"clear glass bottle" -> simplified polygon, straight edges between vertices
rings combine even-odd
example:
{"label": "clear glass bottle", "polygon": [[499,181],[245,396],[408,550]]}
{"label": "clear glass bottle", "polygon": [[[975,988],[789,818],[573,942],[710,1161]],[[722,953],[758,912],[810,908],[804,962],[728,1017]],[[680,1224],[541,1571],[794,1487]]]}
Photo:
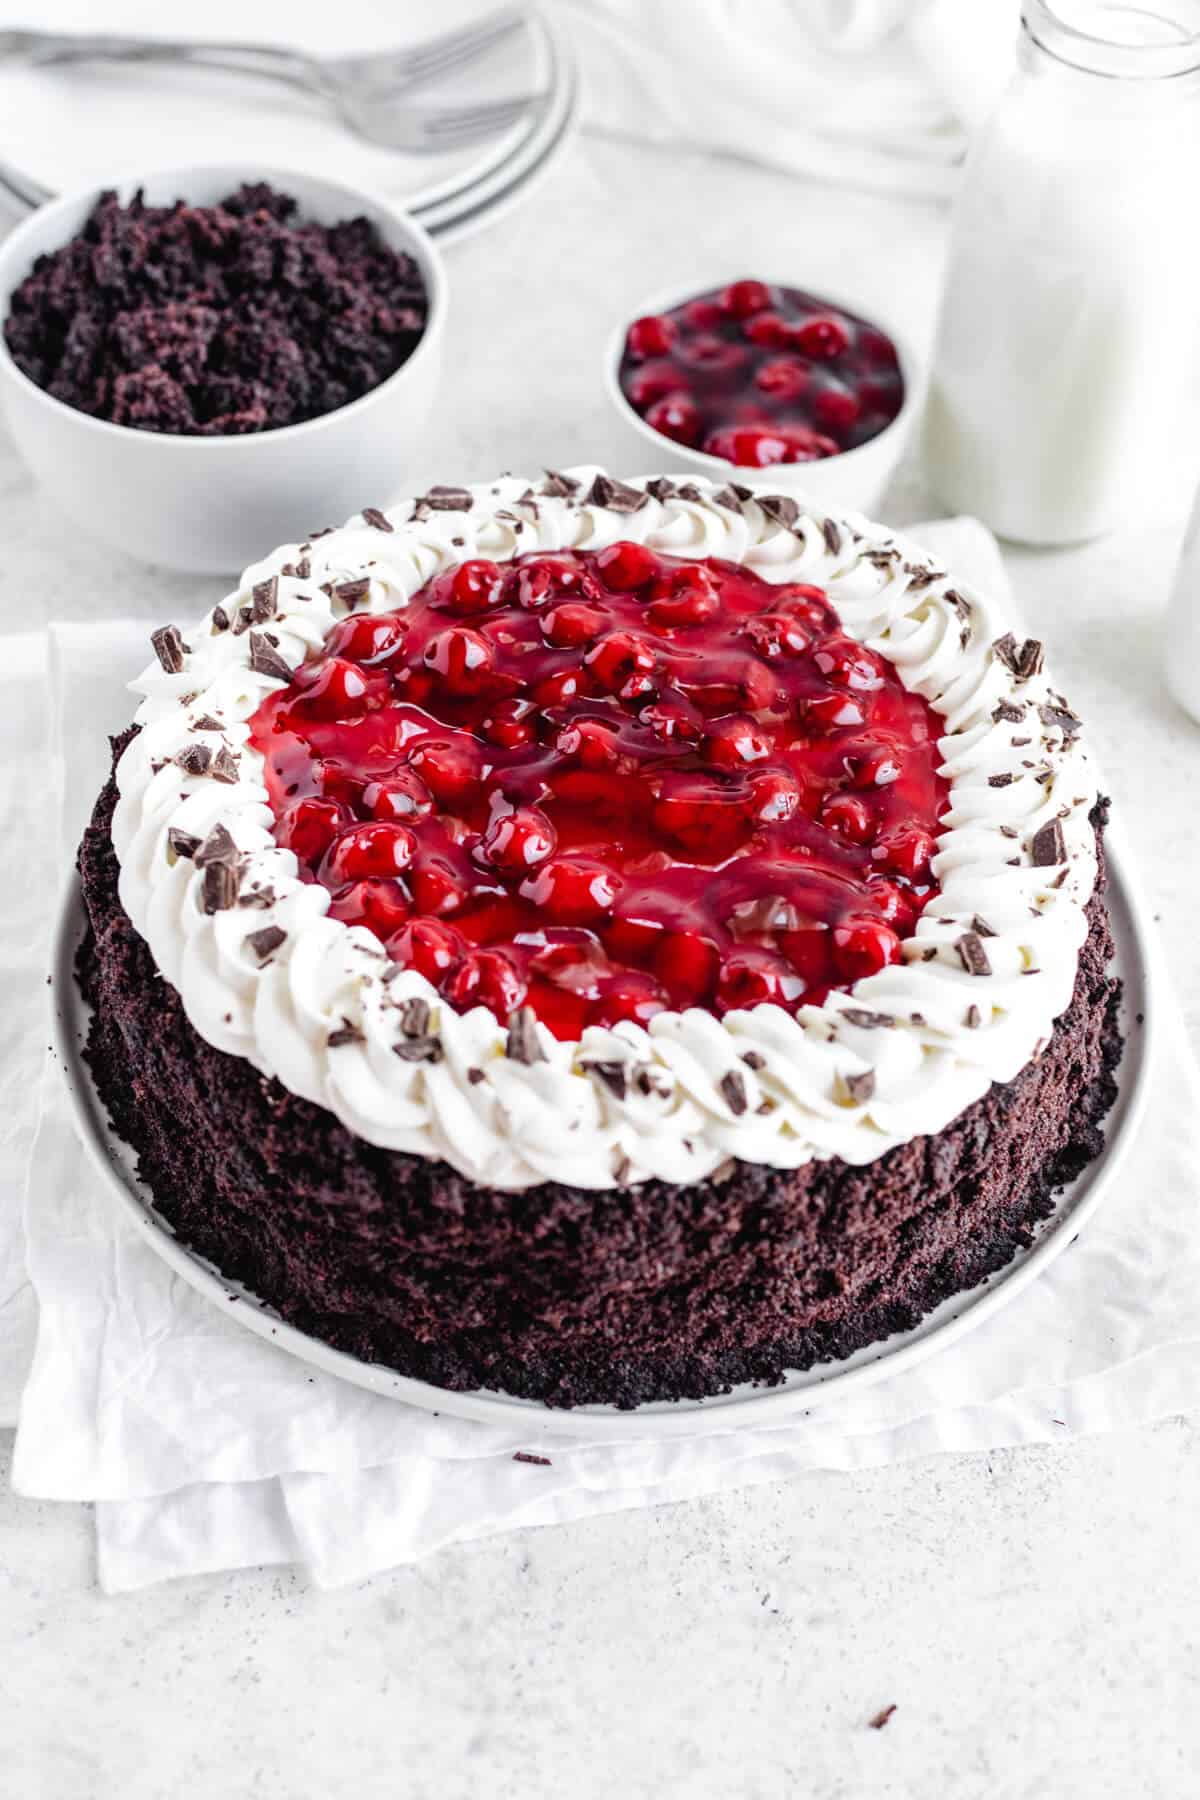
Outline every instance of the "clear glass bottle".
{"label": "clear glass bottle", "polygon": [[925,460],[930,483],[946,506],[978,515],[1003,536],[1041,545],[1079,541],[1120,526],[1123,519],[1185,507],[1200,449],[1200,234],[1193,223],[1200,182],[1200,0],[1145,0],[1139,5],[1106,4],[1103,0],[1024,0],[1016,76],[971,150],[955,217],[924,428]]}

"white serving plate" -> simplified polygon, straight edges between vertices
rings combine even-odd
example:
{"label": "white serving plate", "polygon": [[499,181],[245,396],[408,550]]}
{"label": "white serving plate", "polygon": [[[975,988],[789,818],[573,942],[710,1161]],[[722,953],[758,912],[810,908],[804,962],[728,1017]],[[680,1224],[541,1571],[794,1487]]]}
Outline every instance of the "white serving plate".
{"label": "white serving plate", "polygon": [[[909,1368],[935,1351],[944,1350],[1014,1300],[1071,1243],[1116,1183],[1147,1101],[1160,979],[1146,911],[1115,832],[1108,832],[1109,900],[1117,949],[1115,968],[1124,980],[1123,1023],[1127,1039],[1117,1103],[1106,1122],[1106,1150],[1060,1195],[1052,1215],[1041,1224],[1030,1247],[976,1289],[945,1301],[914,1327],[838,1361],[791,1373],[776,1387],[745,1385],[706,1400],[650,1403],[628,1412],[604,1405],[566,1411],[492,1391],[452,1392],[350,1356],[299,1331],[186,1247],[155,1211],[149,1191],[136,1178],[133,1152],[112,1132],[81,1053],[89,1018],[73,977],[74,956],[84,928],[79,884],[73,879],[64,898],[55,938],[53,980],[56,1045],[77,1130],[109,1197],[173,1271],[239,1323],[308,1363],[360,1386],[425,1409],[519,1429],[605,1441],[692,1435],[744,1426],[778,1424],[796,1412],[828,1406],[847,1393]],[[234,1297],[246,1303],[229,1310]]]}

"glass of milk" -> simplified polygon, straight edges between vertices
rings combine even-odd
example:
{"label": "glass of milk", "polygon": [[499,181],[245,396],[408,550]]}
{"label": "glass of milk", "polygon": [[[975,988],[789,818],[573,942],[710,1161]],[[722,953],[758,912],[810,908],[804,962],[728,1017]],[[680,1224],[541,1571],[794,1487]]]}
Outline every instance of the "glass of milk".
{"label": "glass of milk", "polygon": [[931,485],[948,508],[977,514],[1004,537],[1037,544],[1065,543],[1094,537],[1133,518],[1183,509],[1200,468],[1200,230],[1194,221],[1200,182],[1200,0],[1147,0],[1135,6],[1092,0],[1024,0],[1017,71],[997,111],[970,151],[955,219],[924,430],[925,461]]}

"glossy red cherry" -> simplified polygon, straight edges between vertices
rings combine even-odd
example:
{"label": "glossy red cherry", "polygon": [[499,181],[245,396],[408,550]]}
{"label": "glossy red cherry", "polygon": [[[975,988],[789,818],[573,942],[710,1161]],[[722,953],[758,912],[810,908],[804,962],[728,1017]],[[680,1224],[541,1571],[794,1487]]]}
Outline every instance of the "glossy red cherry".
{"label": "glossy red cherry", "polygon": [[895,931],[875,915],[848,915],[832,931],[834,963],[839,977],[844,981],[852,982],[880,972],[883,968],[900,959],[900,941]]}
{"label": "glossy red cherry", "polygon": [[689,375],[674,361],[657,361],[643,365],[633,373],[628,382],[627,393],[635,408],[643,413],[656,402],[671,395],[686,396],[689,385]]}
{"label": "glossy red cherry", "polygon": [[647,609],[647,621],[660,628],[688,628],[698,626],[715,617],[720,609],[719,591],[709,571],[700,565],[685,566],[654,582],[651,592],[651,602]]}
{"label": "glossy red cherry", "polygon": [[559,605],[543,617],[543,630],[548,641],[557,647],[574,647],[592,643],[609,622],[609,616],[599,607],[582,602],[571,601]]}
{"label": "glossy red cherry", "polygon": [[645,587],[658,573],[660,565],[657,555],[646,546],[629,540],[619,540],[600,551],[596,558],[596,568],[608,588],[621,592],[632,591]]}
{"label": "glossy red cherry", "polygon": [[511,959],[500,950],[478,949],[467,953],[457,968],[446,981],[444,991],[448,1000],[461,1011],[482,1005],[503,1022],[523,1003],[527,990],[526,983]]}
{"label": "glossy red cherry", "polygon": [[361,664],[372,665],[389,661],[403,649],[407,634],[404,622],[394,615],[378,617],[367,614],[356,614],[337,625],[326,642],[326,653]]}
{"label": "glossy red cherry", "polygon": [[654,647],[648,640],[631,631],[612,631],[605,634],[585,656],[585,664],[601,687],[612,693],[619,692],[633,676],[647,675],[656,668],[657,658]]}
{"label": "glossy red cherry", "polygon": [[450,609],[464,615],[480,614],[499,604],[503,597],[504,572],[496,563],[483,559],[473,559],[461,564],[454,574],[447,599]]}
{"label": "glossy red cherry", "polygon": [[778,311],[766,310],[742,321],[742,329],[745,336],[755,345],[764,348],[781,348],[787,341],[787,324]]}
{"label": "glossy red cherry", "polygon": [[480,852],[485,860],[508,875],[523,875],[545,861],[552,854],[557,842],[554,827],[544,813],[534,808],[522,808],[494,819],[484,833],[480,843]]}
{"label": "glossy red cherry", "polygon": [[766,824],[784,823],[795,816],[800,807],[801,793],[799,784],[789,772],[778,769],[768,769],[753,775],[750,785],[750,805],[754,818]]}
{"label": "glossy red cherry", "polygon": [[412,832],[404,826],[380,821],[357,826],[345,832],[334,841],[326,855],[326,869],[332,882],[339,884],[365,877],[385,877],[401,874],[411,866],[416,847]]}
{"label": "glossy red cherry", "polygon": [[911,932],[922,903],[911,891],[903,889],[884,877],[871,875],[867,878],[866,889],[869,897],[883,919],[899,933],[903,934]]}
{"label": "glossy red cherry", "polygon": [[697,406],[687,395],[672,393],[652,403],[645,415],[647,424],[654,430],[673,441],[692,447],[699,444],[704,428],[702,416]]}
{"label": "glossy red cherry", "polygon": [[730,284],[721,294],[721,305],[723,310],[740,319],[761,313],[772,304],[772,292],[766,284],[757,280],[743,279]]}
{"label": "glossy red cherry", "polygon": [[803,982],[783,959],[764,949],[744,946],[730,952],[722,963],[717,982],[716,997],[719,1012],[743,1010],[764,1004],[785,1004],[798,998],[803,990]]}
{"label": "glossy red cherry", "polygon": [[369,878],[355,881],[335,895],[330,906],[330,916],[352,924],[363,924],[382,941],[386,941],[407,925],[412,911],[411,903],[401,882],[394,880]]}
{"label": "glossy red cherry", "polygon": [[893,825],[881,834],[872,854],[878,865],[903,877],[914,884],[922,884],[929,879],[931,862],[937,851],[936,840],[932,833],[915,824]]}
{"label": "glossy red cherry", "polygon": [[416,907],[421,914],[429,918],[437,918],[459,913],[468,901],[470,889],[467,881],[457,867],[446,858],[435,853],[422,856],[409,879]]}
{"label": "glossy red cherry", "polygon": [[615,768],[620,754],[614,725],[605,720],[596,718],[576,718],[560,730],[555,741],[555,748],[563,757],[577,762],[582,768],[597,771]]}
{"label": "glossy red cherry", "polygon": [[804,655],[812,645],[812,634],[796,615],[785,613],[764,613],[749,619],[742,628],[758,655],[770,661]]}
{"label": "glossy red cherry", "polygon": [[374,819],[399,823],[410,823],[429,814],[433,806],[433,797],[425,783],[410,769],[400,769],[390,776],[369,784],[364,791],[363,798],[364,805]]}
{"label": "glossy red cherry", "polygon": [[837,691],[814,697],[805,703],[804,716],[806,722],[815,732],[824,733],[861,726],[866,723],[869,707],[869,696],[863,692]]}
{"label": "glossy red cherry", "polygon": [[570,596],[580,596],[595,586],[591,576],[584,571],[577,562],[566,556],[541,555],[514,566],[509,575],[507,593],[523,610],[538,610],[555,600]]}
{"label": "glossy red cherry", "polygon": [[465,950],[465,943],[460,933],[452,926],[434,918],[419,918],[406,925],[389,945],[389,949],[401,966],[414,969],[435,987],[440,987],[445,978],[457,965]]}
{"label": "glossy red cherry", "polygon": [[681,703],[666,701],[655,701],[643,708],[638,715],[640,723],[648,727],[662,742],[697,742],[703,734],[703,722],[693,709]]}
{"label": "glossy red cherry", "polygon": [[547,710],[561,706],[590,691],[592,684],[588,672],[573,665],[551,672],[532,688],[532,700],[537,707]]}
{"label": "glossy red cherry", "polygon": [[822,802],[817,817],[822,825],[853,843],[864,844],[870,840],[875,831],[875,818],[868,804],[858,795],[847,792],[830,794]]}
{"label": "glossy red cherry", "polygon": [[306,718],[333,721],[359,717],[368,710],[373,690],[373,681],[359,665],[344,658],[334,656],[316,670],[310,684],[306,686],[298,703]]}
{"label": "glossy red cherry", "polygon": [[586,925],[598,922],[610,915],[621,882],[617,873],[594,859],[558,856],[551,859],[521,884],[520,894],[543,912],[551,923],[567,925]]}
{"label": "glossy red cherry", "polygon": [[667,1009],[668,1001],[661,985],[650,976],[639,971],[625,971],[604,983],[598,998],[591,1004],[586,1023],[610,1029],[627,1020],[643,1026],[658,1013]]}
{"label": "glossy red cherry", "polygon": [[871,650],[849,638],[833,638],[817,646],[813,653],[813,663],[831,684],[852,689],[858,692],[873,692],[883,685],[883,669],[879,658]]}
{"label": "glossy red cherry", "polygon": [[770,734],[758,728],[752,718],[744,715],[731,715],[714,721],[703,745],[703,752],[707,760],[720,767],[739,769],[763,760],[772,753],[773,741]]}
{"label": "glossy red cherry", "polygon": [[819,424],[832,431],[845,431],[856,422],[862,409],[862,403],[858,395],[842,383],[828,381],[813,395],[811,404],[813,416]]}
{"label": "glossy red cherry", "polygon": [[815,460],[837,453],[838,446],[834,440],[806,428],[782,426],[750,426],[712,431],[705,439],[703,446],[706,453],[723,458],[739,466],[766,467],[788,462]]}
{"label": "glossy red cherry", "polygon": [[697,1003],[711,994],[717,977],[719,958],[715,943],[692,930],[680,930],[667,933],[655,952],[655,970],[674,1001],[684,1005]]}
{"label": "glossy red cherry", "polygon": [[313,867],[320,861],[340,829],[349,822],[350,816],[346,808],[331,799],[307,797],[297,800],[285,808],[279,820],[279,841],[294,852],[300,863]]}
{"label": "glossy red cherry", "polygon": [[723,323],[724,315],[718,300],[710,298],[697,298],[687,303],[682,310],[683,318],[690,330],[708,332],[718,327]]}
{"label": "glossy red cherry", "polygon": [[748,353],[742,345],[712,333],[701,333],[681,341],[676,350],[677,360],[696,374],[726,381],[736,375],[745,367]]}
{"label": "glossy red cherry", "polygon": [[678,329],[673,319],[662,315],[648,315],[635,320],[630,327],[627,336],[627,347],[629,354],[639,359],[668,354],[676,339]]}
{"label": "glossy red cherry", "polygon": [[783,357],[770,360],[760,365],[754,378],[756,387],[762,392],[779,401],[792,401],[798,399],[811,384],[811,369],[808,364],[793,357]]}
{"label": "glossy red cherry", "polygon": [[853,753],[850,770],[852,783],[856,788],[865,789],[884,787],[899,779],[901,772],[900,758],[897,750],[885,744],[867,745]]}
{"label": "glossy red cherry", "polygon": [[829,360],[842,354],[850,345],[850,333],[843,322],[832,315],[819,314],[804,320],[789,333],[790,338],[805,355],[824,360]]}
{"label": "glossy red cherry", "polygon": [[483,760],[479,747],[468,738],[458,735],[450,738],[422,740],[414,750],[409,764],[430,791],[441,808],[451,811],[460,810],[476,795],[482,774]]}
{"label": "glossy red cherry", "polygon": [[438,676],[449,693],[458,694],[476,693],[494,666],[495,651],[491,643],[481,633],[466,626],[454,626],[438,634],[426,645],[423,655],[424,666]]}
{"label": "glossy red cherry", "polygon": [[482,722],[481,730],[490,743],[506,750],[521,748],[535,741],[534,708],[529,700],[513,697],[496,702]]}

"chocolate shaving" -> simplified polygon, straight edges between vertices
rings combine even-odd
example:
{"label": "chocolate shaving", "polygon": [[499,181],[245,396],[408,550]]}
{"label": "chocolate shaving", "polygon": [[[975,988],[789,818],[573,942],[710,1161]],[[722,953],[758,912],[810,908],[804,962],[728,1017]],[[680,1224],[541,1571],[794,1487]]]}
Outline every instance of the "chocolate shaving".
{"label": "chocolate shaving", "polygon": [[242,891],[239,896],[238,905],[244,908],[265,909],[274,904],[277,897],[274,889],[269,886],[255,888],[251,887]]}
{"label": "chocolate shaving", "polygon": [[208,713],[192,720],[189,728],[194,731],[221,731],[223,727],[222,722]]}
{"label": "chocolate shaving", "polygon": [[842,534],[836,522],[829,517],[822,521],[821,530],[826,547],[830,555],[837,555],[842,548]]}
{"label": "chocolate shaving", "polygon": [[661,502],[665,502],[674,497],[676,491],[676,484],[670,478],[662,477],[656,477],[646,483],[646,491],[655,499]]}
{"label": "chocolate shaving", "polygon": [[991,965],[981,937],[975,931],[969,931],[957,940],[956,948],[964,969],[970,976],[985,977],[991,974]]}
{"label": "chocolate shaving", "polygon": [[1049,729],[1061,729],[1065,741],[1070,742],[1082,730],[1082,721],[1066,707],[1049,704],[1040,704],[1037,709],[1041,722]]}
{"label": "chocolate shaving", "polygon": [[600,1080],[618,1100],[624,1100],[627,1092],[627,1073],[625,1063],[617,1061],[594,1061],[581,1065]]}
{"label": "chocolate shaving", "polygon": [[693,503],[702,503],[704,497],[697,485],[693,482],[679,484],[677,491],[677,497]]}
{"label": "chocolate shaving", "polygon": [[748,1102],[744,1078],[738,1071],[732,1070],[723,1075],[718,1085],[731,1111],[738,1117],[747,1112]]}
{"label": "chocolate shaving", "polygon": [[752,1070],[758,1071],[766,1066],[766,1059],[758,1052],[754,1050],[747,1050],[741,1054],[741,1060]]}
{"label": "chocolate shaving", "polygon": [[930,585],[935,578],[935,570],[911,563],[907,563],[903,565],[903,572],[908,576],[910,589],[919,590]]}
{"label": "chocolate shaving", "polygon": [[858,1103],[865,1104],[873,1097],[875,1090],[875,1074],[871,1069],[860,1073],[846,1075],[844,1079],[847,1090],[851,1098]]}
{"label": "chocolate shaving", "polygon": [[524,1451],[519,1451],[513,1454],[512,1460],[523,1463],[540,1466],[552,1466],[552,1460],[548,1457]]}
{"label": "chocolate shaving", "polygon": [[545,469],[545,478],[541,491],[543,496],[552,497],[569,498],[578,491],[580,484],[578,480],[554,470]]}
{"label": "chocolate shaving", "polygon": [[351,610],[360,602],[368,597],[370,590],[370,579],[364,577],[337,583],[333,590],[333,595]]}
{"label": "chocolate shaving", "polygon": [[256,672],[269,678],[291,682],[293,670],[273,647],[263,632],[251,632],[249,642],[249,658],[251,668]]}
{"label": "chocolate shaving", "polygon": [[536,1030],[536,1018],[532,1008],[526,1006],[514,1011],[509,1020],[506,1048],[506,1053],[511,1060],[527,1065],[547,1060]]}
{"label": "chocolate shaving", "polygon": [[204,866],[201,903],[203,912],[210,915],[231,908],[237,897],[239,881],[236,867],[225,861],[213,861]]}
{"label": "chocolate shaving", "polygon": [[971,929],[979,936],[983,938],[996,937],[998,933],[977,913],[971,920]]}
{"label": "chocolate shaving", "polygon": [[887,1724],[898,1708],[894,1702],[883,1708],[868,1721],[869,1728],[876,1730],[882,1730]]}
{"label": "chocolate shaving", "polygon": [[776,494],[759,497],[758,505],[765,516],[787,530],[793,528],[800,516],[800,508],[795,499],[788,495]]}
{"label": "chocolate shaving", "polygon": [[1017,674],[1019,680],[1027,680],[1042,672],[1044,664],[1044,647],[1040,641],[1033,639],[1027,639],[1022,648]]}
{"label": "chocolate shaving", "polygon": [[615,1166],[614,1173],[615,1180],[618,1186],[626,1186],[633,1167],[630,1158],[626,1155],[622,1155]]}
{"label": "chocolate shaving", "polygon": [[286,941],[287,933],[282,927],[271,925],[249,934],[247,939],[261,966],[268,962],[279,947]]}
{"label": "chocolate shaving", "polygon": [[343,1015],[342,1025],[328,1034],[326,1042],[328,1048],[336,1048],[365,1041],[364,1034],[360,1028]]}
{"label": "chocolate shaving", "polygon": [[968,1029],[978,1029],[982,1022],[982,1015],[978,1005],[972,1004],[967,1010],[965,1017],[965,1023]]}
{"label": "chocolate shaving", "polygon": [[222,745],[213,758],[209,772],[212,778],[227,785],[233,785],[238,780],[238,759],[226,745]]}
{"label": "chocolate shaving", "polygon": [[218,823],[213,826],[203,841],[193,854],[197,865],[203,867],[220,864],[235,866],[239,857],[239,851],[230,832],[223,824]]}
{"label": "chocolate shaving", "polygon": [[427,1035],[431,1011],[429,1003],[421,997],[414,996],[402,1002],[399,1009],[400,1017],[399,1021],[402,1034],[409,1038],[420,1038]]}
{"label": "chocolate shaving", "polygon": [[647,504],[648,497],[644,491],[618,481],[604,474],[597,474],[585,499],[586,504],[603,507],[619,513],[634,513]]}
{"label": "chocolate shaving", "polygon": [[994,722],[1002,722],[1019,723],[1026,717],[1026,708],[1024,703],[1017,703],[1007,700],[1001,700],[993,710],[991,717]]}
{"label": "chocolate shaving", "polygon": [[394,529],[392,525],[381,510],[375,507],[363,507],[361,515],[365,523],[375,529],[388,534],[392,533]]}
{"label": "chocolate shaving", "polygon": [[278,590],[278,577],[274,575],[252,587],[250,608],[251,618],[254,623],[261,624],[273,618],[277,612]]}
{"label": "chocolate shaving", "polygon": [[1060,820],[1056,817],[1041,826],[1034,835],[1030,846],[1033,865],[1037,867],[1052,867],[1064,862],[1066,858],[1065,840]]}
{"label": "chocolate shaving", "polygon": [[1012,773],[1007,772],[989,776],[988,781],[988,787],[999,789],[1005,788],[1013,783],[1016,778]]}
{"label": "chocolate shaving", "polygon": [[895,1027],[895,1019],[891,1014],[860,1008],[846,1008],[840,1015],[854,1026],[865,1029],[890,1028]]}
{"label": "chocolate shaving", "polygon": [[184,858],[192,859],[200,848],[201,840],[197,837],[172,826],[167,829],[167,839],[168,851],[173,859]]}
{"label": "chocolate shaving", "polygon": [[198,743],[186,744],[174,757],[172,761],[187,774],[199,776],[208,773],[213,757],[213,751],[210,745]]}
{"label": "chocolate shaving", "polygon": [[473,497],[466,488],[442,485],[435,485],[422,497],[424,504],[434,511],[469,511],[473,504]]}
{"label": "chocolate shaving", "polygon": [[994,641],[991,647],[995,656],[1016,676],[1020,666],[1020,656],[1014,635],[1010,631]]}
{"label": "chocolate shaving", "polygon": [[485,1081],[486,1078],[484,1069],[473,1066],[467,1069],[467,1079],[470,1085],[477,1085]]}
{"label": "chocolate shaving", "polygon": [[406,1038],[392,1046],[393,1052],[400,1060],[407,1062],[423,1062],[436,1063],[441,1061],[444,1053],[441,1039],[434,1035],[427,1035],[422,1037]]}
{"label": "chocolate shaving", "polygon": [[223,605],[218,604],[213,610],[212,621],[214,631],[222,633],[228,630],[230,625],[229,617]]}
{"label": "chocolate shaving", "polygon": [[168,624],[151,633],[151,642],[159,663],[165,672],[174,674],[183,671],[186,646],[178,629],[174,624]]}
{"label": "chocolate shaving", "polygon": [[242,607],[235,613],[232,624],[233,635],[238,636],[243,634],[249,629],[251,622],[251,615],[249,607]]}
{"label": "chocolate shaving", "polygon": [[731,484],[726,484],[719,489],[715,490],[711,496],[713,503],[735,512],[741,512],[742,504]]}

